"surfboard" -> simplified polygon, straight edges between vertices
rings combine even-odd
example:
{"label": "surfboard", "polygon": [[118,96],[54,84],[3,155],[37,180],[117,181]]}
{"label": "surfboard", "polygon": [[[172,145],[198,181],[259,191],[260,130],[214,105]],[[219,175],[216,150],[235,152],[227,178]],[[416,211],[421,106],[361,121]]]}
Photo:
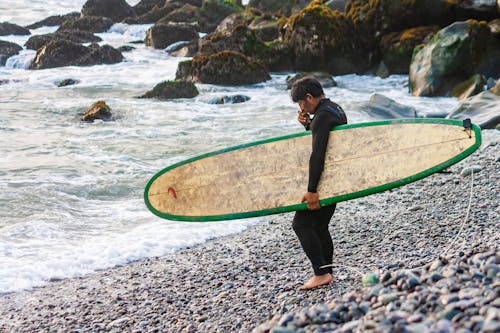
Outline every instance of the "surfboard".
{"label": "surfboard", "polygon": [[[208,153],[172,165],[155,174],[146,186],[144,194],[145,202],[150,211],[162,218],[181,221],[213,221],[253,217],[307,209],[306,204],[299,201],[307,190],[309,161],[312,143],[311,131],[303,132],[250,143]],[[481,145],[481,131],[477,125],[450,119],[416,119],[391,120],[335,126],[330,133],[324,168],[318,187],[321,206],[368,195],[398,187],[423,178],[457,163],[475,151]]]}

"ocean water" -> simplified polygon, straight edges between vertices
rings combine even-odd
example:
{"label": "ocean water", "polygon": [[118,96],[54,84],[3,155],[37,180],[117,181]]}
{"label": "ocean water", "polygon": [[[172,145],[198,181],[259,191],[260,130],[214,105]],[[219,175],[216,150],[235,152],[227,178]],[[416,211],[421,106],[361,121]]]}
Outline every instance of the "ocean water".
{"label": "ocean water", "polygon": [[[0,117],[0,293],[15,292],[45,285],[47,281],[81,275],[148,257],[161,256],[214,238],[236,233],[272,217],[208,223],[185,223],[163,220],[150,213],[143,203],[143,190],[148,180],[159,170],[175,162],[211,151],[248,142],[301,131],[302,127],[295,121],[297,108],[291,101],[286,86],[286,77],[292,73],[273,73],[271,81],[250,86],[234,87],[199,84],[200,95],[195,98],[170,101],[147,100],[135,98],[162,81],[174,79],[178,62],[186,59],[172,57],[163,50],[155,50],[140,44],[130,44],[137,49],[124,53],[125,60],[120,64],[85,67],[67,67],[35,71],[27,69],[36,52],[27,50],[10,59],[0,70]],[[348,75],[335,78],[340,87],[326,89],[326,94],[345,108],[350,123],[372,120],[359,109],[375,93],[380,93],[429,115],[450,111],[459,101],[453,98],[416,98],[408,95],[407,76],[392,76],[386,79],[369,76]],[[0,4],[0,21],[26,25],[52,15],[78,11],[85,1],[45,0],[34,1],[2,0]],[[143,38],[150,25],[134,25],[116,24],[108,32],[99,34],[104,43],[118,47]],[[104,100],[112,109],[115,121],[87,123],[79,122],[79,115],[96,100]],[[252,98],[246,103],[227,105],[212,105],[207,103],[211,98],[241,93]],[[29,36],[2,36],[0,39],[24,45]],[[77,85],[59,88],[56,83],[67,78],[79,80]],[[43,27],[30,32],[41,35],[53,31],[58,27]]]}

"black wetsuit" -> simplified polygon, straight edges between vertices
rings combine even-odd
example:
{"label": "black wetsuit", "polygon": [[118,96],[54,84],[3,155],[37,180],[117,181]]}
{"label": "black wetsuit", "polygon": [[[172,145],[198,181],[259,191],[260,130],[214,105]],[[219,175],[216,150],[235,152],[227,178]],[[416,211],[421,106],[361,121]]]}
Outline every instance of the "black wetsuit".
{"label": "black wetsuit", "polygon": [[[305,252],[312,264],[315,276],[333,272],[331,267],[319,268],[325,265],[331,265],[333,254],[333,245],[328,226],[337,205],[334,204],[321,207],[319,210],[305,210],[296,212],[293,221],[293,228],[298,237]],[[317,187],[324,167],[325,155],[331,128],[335,126],[347,123],[346,117],[340,106],[328,99],[322,99],[317,106],[312,122],[305,127],[312,130],[312,151],[309,164],[309,171],[308,192],[317,192]]]}

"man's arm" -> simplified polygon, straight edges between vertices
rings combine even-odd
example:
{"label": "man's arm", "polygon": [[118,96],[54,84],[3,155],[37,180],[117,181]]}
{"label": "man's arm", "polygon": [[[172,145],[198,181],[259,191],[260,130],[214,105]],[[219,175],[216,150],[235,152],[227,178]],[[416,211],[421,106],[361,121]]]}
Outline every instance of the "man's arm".
{"label": "man's arm", "polygon": [[308,192],[315,193],[317,192],[317,187],[324,168],[325,155],[331,128],[333,125],[333,117],[327,112],[320,112],[316,117],[312,134],[312,151],[309,163],[309,171]]}

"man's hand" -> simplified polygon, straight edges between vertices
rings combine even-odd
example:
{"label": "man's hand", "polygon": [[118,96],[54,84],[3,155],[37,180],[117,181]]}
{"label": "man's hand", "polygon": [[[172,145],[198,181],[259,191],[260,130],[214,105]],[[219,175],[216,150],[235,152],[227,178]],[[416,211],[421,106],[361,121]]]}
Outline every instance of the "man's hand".
{"label": "man's hand", "polygon": [[303,195],[301,203],[306,202],[307,202],[307,206],[309,210],[316,210],[320,209],[319,196],[319,194],[318,193],[308,192]]}
{"label": "man's hand", "polygon": [[305,112],[299,110],[297,120],[304,126],[305,126],[309,123],[310,119],[308,114]]}

